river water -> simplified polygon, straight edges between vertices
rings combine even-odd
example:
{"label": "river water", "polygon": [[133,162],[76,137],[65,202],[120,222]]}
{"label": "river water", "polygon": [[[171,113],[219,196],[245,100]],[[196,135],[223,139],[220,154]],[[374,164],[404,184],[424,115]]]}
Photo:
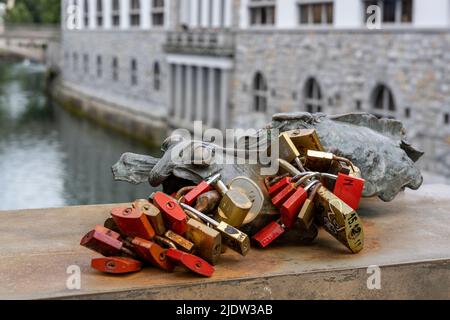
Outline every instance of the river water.
{"label": "river water", "polygon": [[55,105],[44,93],[44,66],[22,62],[0,61],[0,210],[55,207],[90,204],[127,202],[139,198],[146,197],[153,191],[149,185],[134,186],[124,182],[114,182],[110,168],[119,158],[122,153],[128,151],[158,156],[160,149],[151,149],[132,140],[103,128],[87,120],[75,116]]}

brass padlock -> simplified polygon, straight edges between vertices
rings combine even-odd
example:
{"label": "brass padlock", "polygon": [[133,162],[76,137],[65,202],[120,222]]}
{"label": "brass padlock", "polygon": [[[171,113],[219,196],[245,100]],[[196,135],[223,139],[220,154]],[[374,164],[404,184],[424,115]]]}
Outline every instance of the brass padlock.
{"label": "brass padlock", "polygon": [[174,243],[178,248],[179,249],[185,252],[191,253],[192,252],[194,247],[194,243],[170,230],[169,230],[165,232],[165,237]]}
{"label": "brass padlock", "polygon": [[324,187],[320,187],[317,191],[317,208],[320,222],[321,221],[325,230],[329,233],[348,248],[349,248],[352,253],[356,253],[362,250],[364,245],[364,235],[362,223],[357,213],[349,206],[330,191]]}
{"label": "brass padlock", "polygon": [[235,178],[230,182],[229,187],[231,189],[235,189],[244,194],[248,197],[252,204],[252,206],[242,224],[245,225],[250,223],[257,218],[261,211],[263,207],[265,198],[263,193],[260,187],[254,181],[247,177],[241,176]]}
{"label": "brass padlock", "polygon": [[140,211],[144,213],[147,218],[152,226],[156,234],[161,236],[162,234],[163,236],[166,231],[165,227],[164,222],[161,211],[155,206],[147,200],[143,199],[138,199],[140,200],[136,200],[133,204],[133,207],[138,208],[139,208]]}
{"label": "brass padlock", "polygon": [[304,230],[308,230],[311,226],[313,222],[314,218],[315,208],[315,202],[318,189],[322,186],[319,182],[319,184],[315,185],[312,190],[308,198],[304,203],[298,215],[298,222],[300,225]]}
{"label": "brass padlock", "polygon": [[322,145],[315,129],[297,129],[296,130],[292,130],[286,132],[289,137],[294,145],[297,149],[301,156],[306,156],[307,150],[326,151]]}
{"label": "brass padlock", "polygon": [[185,235],[188,240],[194,243],[195,247],[195,252],[201,257],[207,261],[213,264],[213,265],[217,263],[220,257],[222,248],[222,238],[221,234],[217,231],[209,227],[205,224],[194,219],[189,219],[187,223],[187,230]]}
{"label": "brass padlock", "polygon": [[216,188],[222,195],[222,199],[217,210],[216,218],[221,221],[225,222],[231,226],[238,227],[242,225],[252,207],[252,203],[248,197],[243,193],[237,189],[228,189],[224,183],[220,180],[214,184]]}
{"label": "brass padlock", "polygon": [[279,135],[279,158],[280,158],[287,161],[287,162],[291,162],[295,159],[300,157],[300,153],[295,145],[291,139],[289,134],[288,132],[284,132]]}
{"label": "brass padlock", "polygon": [[247,234],[244,233],[232,226],[224,222],[219,222],[215,220],[195,209],[185,204],[181,203],[179,204],[186,210],[191,212],[199,217],[204,221],[208,223],[218,231],[221,233],[223,240],[224,244],[233,250],[239,253],[244,256],[247,254],[250,248],[250,240]]}
{"label": "brass padlock", "polygon": [[334,155],[331,153],[312,150],[308,150],[306,154],[306,160],[305,167],[313,171],[327,172],[329,171],[332,164]]}

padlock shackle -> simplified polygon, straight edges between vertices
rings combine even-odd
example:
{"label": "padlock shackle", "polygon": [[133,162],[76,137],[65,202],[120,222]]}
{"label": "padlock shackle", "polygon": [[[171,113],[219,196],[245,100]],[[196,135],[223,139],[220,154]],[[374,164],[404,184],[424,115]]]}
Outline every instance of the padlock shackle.
{"label": "padlock shackle", "polygon": [[311,182],[306,186],[305,185],[304,190],[307,191],[311,188],[315,186],[317,184],[321,182],[319,180],[315,180]]}
{"label": "padlock shackle", "polygon": [[304,176],[299,180],[298,179],[298,183],[297,181],[295,185],[296,188],[300,186],[305,182],[310,179],[314,177],[320,176],[320,173],[319,173],[313,172],[315,173],[311,173]]}
{"label": "padlock shackle", "polygon": [[228,188],[223,181],[219,180],[214,183],[215,188],[220,192],[222,196],[226,194],[229,190]]}
{"label": "padlock shackle", "polygon": [[348,165],[354,170],[352,171],[356,171],[356,170],[352,162],[348,159],[343,157],[338,157],[340,156],[333,155],[333,160],[346,163]]}
{"label": "padlock shackle", "polygon": [[319,182],[318,184],[314,185],[314,187],[311,192],[308,198],[311,201],[313,201],[319,189],[320,188],[322,187],[322,183]]}
{"label": "padlock shackle", "polygon": [[203,220],[209,223],[215,227],[219,226],[219,223],[215,220],[206,215],[192,207],[188,205],[183,203],[179,203],[182,208],[196,215]]}
{"label": "padlock shackle", "polygon": [[219,173],[210,177],[206,180],[204,181],[209,185],[215,183],[217,180],[221,178],[221,173]]}
{"label": "padlock shackle", "polygon": [[278,162],[279,166],[289,173],[293,176],[295,176],[301,174],[302,172],[300,171],[291,164],[285,160],[281,159],[278,159]]}

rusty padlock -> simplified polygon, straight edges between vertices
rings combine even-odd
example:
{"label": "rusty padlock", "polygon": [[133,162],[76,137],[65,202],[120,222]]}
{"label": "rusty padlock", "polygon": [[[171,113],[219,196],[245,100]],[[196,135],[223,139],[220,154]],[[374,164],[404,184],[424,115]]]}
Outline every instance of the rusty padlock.
{"label": "rusty padlock", "polygon": [[286,230],[284,226],[278,221],[273,221],[267,225],[262,229],[255,234],[252,238],[260,247],[264,248],[281,236],[281,235],[285,233]]}
{"label": "rusty padlock", "polygon": [[209,227],[205,224],[201,222],[194,219],[189,219],[187,223],[187,230],[185,235],[187,239],[194,243],[195,247],[195,252],[201,257],[210,263],[214,265],[218,262],[221,254],[222,246],[222,238],[221,234],[217,231]]}
{"label": "rusty padlock", "polygon": [[194,244],[190,241],[170,230],[167,230],[164,236],[171,241],[177,246],[177,248],[185,252],[191,253],[192,252],[194,248]]}
{"label": "rusty padlock", "polygon": [[299,184],[295,185],[296,190],[283,204],[280,209],[281,215],[281,221],[286,228],[291,229],[295,223],[297,219],[299,213],[301,209],[308,197],[308,190],[310,189],[320,182],[316,180],[308,183],[304,188]]}
{"label": "rusty padlock", "polygon": [[208,223],[214,228],[221,233],[223,241],[228,247],[244,256],[247,254],[250,248],[250,241],[247,235],[239,230],[228,224],[223,221],[219,222],[215,220],[193,208],[185,204],[181,203],[180,205],[186,210],[194,214],[200,218],[204,221]]}
{"label": "rusty padlock", "polygon": [[97,270],[105,273],[116,274],[124,274],[136,272],[141,270],[142,266],[141,262],[137,260],[125,257],[104,257],[100,258],[93,258],[91,261],[91,267]]}
{"label": "rusty padlock", "polygon": [[128,238],[127,240],[132,247],[135,252],[143,259],[155,266],[162,269],[170,272],[173,271],[174,267],[170,260],[167,259],[166,254],[166,250],[157,244],[149,240],[147,240],[137,237],[133,238]]}
{"label": "rusty padlock", "polygon": [[80,244],[81,245],[105,256],[119,256],[125,254],[131,256],[135,256],[132,251],[123,246],[123,242],[111,236],[105,234],[94,229],[89,232],[81,239]]}
{"label": "rusty padlock", "polygon": [[220,179],[221,175],[220,173],[211,177],[204,181],[203,181],[185,195],[180,198],[180,202],[182,202],[192,206],[200,195],[207,192],[211,190],[211,185]]}
{"label": "rusty padlock", "polygon": [[207,277],[211,277],[215,271],[214,267],[204,260],[194,255],[186,253],[176,249],[167,249],[166,255],[169,259],[176,263],[178,263],[195,273]]}
{"label": "rusty padlock", "polygon": [[177,201],[173,198],[162,192],[157,192],[149,196],[155,206],[163,213],[163,217],[167,228],[171,230],[180,235],[184,235],[186,231],[187,225],[187,217],[185,213]]}
{"label": "rusty padlock", "polygon": [[147,217],[139,208],[135,208],[131,207],[125,208],[112,208],[111,215],[121,232],[121,234],[131,237],[139,237],[147,240],[151,240],[155,236],[155,232],[149,221]]}

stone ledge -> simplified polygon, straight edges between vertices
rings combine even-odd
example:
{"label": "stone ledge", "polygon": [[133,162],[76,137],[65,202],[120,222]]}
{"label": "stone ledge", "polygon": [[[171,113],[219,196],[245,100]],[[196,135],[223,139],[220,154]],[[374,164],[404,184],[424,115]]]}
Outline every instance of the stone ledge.
{"label": "stone ledge", "polygon": [[[301,299],[309,298],[344,299],[374,298],[379,299],[449,299],[450,273],[450,186],[438,185],[426,185],[418,191],[408,191],[400,195],[392,203],[384,203],[376,199],[364,199],[359,212],[364,222],[366,238],[365,249],[359,254],[353,255],[324,231],[312,246],[299,246],[289,234],[282,242],[275,244],[267,250],[253,249],[246,258],[229,251],[223,256],[212,279],[203,279],[179,269],[171,274],[152,268],[147,268],[136,274],[118,277],[101,274],[90,268],[90,260],[96,254],[78,245],[81,236],[105,219],[114,205],[88,206],[1,212],[0,233],[0,272],[2,279],[0,298],[9,299],[85,298],[90,299],[116,298],[131,299]],[[79,265],[82,271],[81,290],[71,291],[66,288],[66,268],[71,265]],[[381,268],[381,290],[367,290],[367,266],[376,265]]]}

